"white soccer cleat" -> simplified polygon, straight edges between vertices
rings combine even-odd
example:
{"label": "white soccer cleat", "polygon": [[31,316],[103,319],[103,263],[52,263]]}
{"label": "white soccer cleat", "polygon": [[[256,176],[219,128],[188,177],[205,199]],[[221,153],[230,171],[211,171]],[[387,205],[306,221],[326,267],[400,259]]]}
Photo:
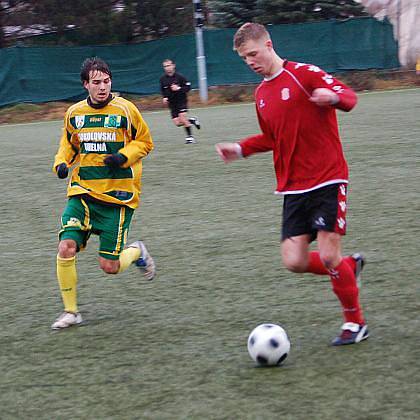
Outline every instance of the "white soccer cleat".
{"label": "white soccer cleat", "polygon": [[349,322],[345,322],[341,328],[341,332],[339,336],[338,336],[332,341],[331,345],[336,346],[346,345],[358,343],[368,338],[369,334],[366,324],[360,324]]}
{"label": "white soccer cleat", "polygon": [[195,144],[196,142],[195,138],[192,136],[187,136],[185,139],[185,143],[188,144]]}
{"label": "white soccer cleat", "polygon": [[60,316],[59,316],[51,326],[52,330],[59,330],[73,326],[78,325],[79,325],[83,322],[82,317],[80,313],[73,313],[64,311]]}
{"label": "white soccer cleat", "polygon": [[143,271],[144,275],[147,280],[153,280],[156,274],[156,270],[154,261],[143,242],[141,241],[137,241],[127,246],[130,247],[139,248],[141,252],[140,256],[135,262],[136,266],[140,268],[141,271]]}

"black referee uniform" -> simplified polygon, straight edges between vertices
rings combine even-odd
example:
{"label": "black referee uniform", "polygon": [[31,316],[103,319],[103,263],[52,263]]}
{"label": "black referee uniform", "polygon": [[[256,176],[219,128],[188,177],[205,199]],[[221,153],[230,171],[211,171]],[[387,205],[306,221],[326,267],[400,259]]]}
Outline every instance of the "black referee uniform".
{"label": "black referee uniform", "polygon": [[[163,97],[168,99],[168,103],[170,110],[172,118],[178,117],[179,113],[188,112],[187,96],[187,92],[189,92],[191,88],[191,83],[182,75],[176,72],[171,76],[164,74],[160,79],[160,84],[161,92]],[[181,87],[178,91],[171,91],[170,86],[174,84],[175,84]]]}

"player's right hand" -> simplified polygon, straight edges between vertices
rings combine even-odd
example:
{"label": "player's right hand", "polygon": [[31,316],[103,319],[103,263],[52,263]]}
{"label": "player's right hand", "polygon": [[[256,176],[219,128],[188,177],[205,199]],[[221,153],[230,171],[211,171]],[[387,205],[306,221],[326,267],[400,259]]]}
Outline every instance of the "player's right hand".
{"label": "player's right hand", "polygon": [[64,163],[60,163],[62,164],[57,165],[56,169],[57,175],[60,179],[65,179],[68,175],[69,170],[68,169],[67,165]]}
{"label": "player's right hand", "polygon": [[313,91],[311,96],[309,100],[317,105],[322,107],[325,106],[330,106],[335,104],[339,102],[339,98],[337,94],[331,90],[326,88],[318,88]]}
{"label": "player's right hand", "polygon": [[237,143],[219,143],[215,146],[217,152],[221,158],[225,163],[229,163],[242,157],[242,153],[241,146]]}

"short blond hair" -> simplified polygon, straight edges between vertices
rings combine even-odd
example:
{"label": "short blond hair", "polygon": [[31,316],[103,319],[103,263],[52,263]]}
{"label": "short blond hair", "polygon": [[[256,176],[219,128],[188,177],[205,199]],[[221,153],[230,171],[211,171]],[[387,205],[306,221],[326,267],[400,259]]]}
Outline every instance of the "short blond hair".
{"label": "short blond hair", "polygon": [[249,40],[258,40],[264,38],[268,40],[270,36],[268,32],[264,26],[258,23],[249,22],[242,25],[237,31],[234,36],[233,42],[234,44],[233,50],[237,50],[241,45]]}

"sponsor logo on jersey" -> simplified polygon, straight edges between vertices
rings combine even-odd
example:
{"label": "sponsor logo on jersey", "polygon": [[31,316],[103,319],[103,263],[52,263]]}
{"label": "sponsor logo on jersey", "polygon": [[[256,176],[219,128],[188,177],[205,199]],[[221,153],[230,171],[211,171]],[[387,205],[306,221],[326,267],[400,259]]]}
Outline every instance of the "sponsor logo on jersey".
{"label": "sponsor logo on jersey", "polygon": [[81,221],[75,217],[71,217],[68,221],[67,220],[66,227],[82,227]]}
{"label": "sponsor logo on jersey", "polygon": [[290,98],[290,89],[288,88],[283,88],[281,91],[281,97],[283,101],[289,100]]}
{"label": "sponsor logo on jersey", "polygon": [[97,122],[101,122],[102,118],[101,120],[101,117],[90,117],[89,120],[90,123]]}
{"label": "sponsor logo on jersey", "polygon": [[104,127],[111,128],[118,128],[121,126],[121,122],[122,118],[121,115],[109,115],[105,117],[104,123]]}
{"label": "sponsor logo on jersey", "polygon": [[96,142],[91,143],[87,142],[84,142],[84,148],[86,152],[107,152],[107,148],[106,143]]}
{"label": "sponsor logo on jersey", "polygon": [[265,107],[266,103],[265,105],[264,99],[260,99],[259,104],[259,108],[261,108]]}
{"label": "sponsor logo on jersey", "polygon": [[77,129],[79,129],[83,128],[85,121],[85,116],[83,115],[81,116],[75,116],[75,124]]}
{"label": "sponsor logo on jersey", "polygon": [[80,142],[97,142],[116,141],[116,133],[114,132],[83,132],[78,134]]}

